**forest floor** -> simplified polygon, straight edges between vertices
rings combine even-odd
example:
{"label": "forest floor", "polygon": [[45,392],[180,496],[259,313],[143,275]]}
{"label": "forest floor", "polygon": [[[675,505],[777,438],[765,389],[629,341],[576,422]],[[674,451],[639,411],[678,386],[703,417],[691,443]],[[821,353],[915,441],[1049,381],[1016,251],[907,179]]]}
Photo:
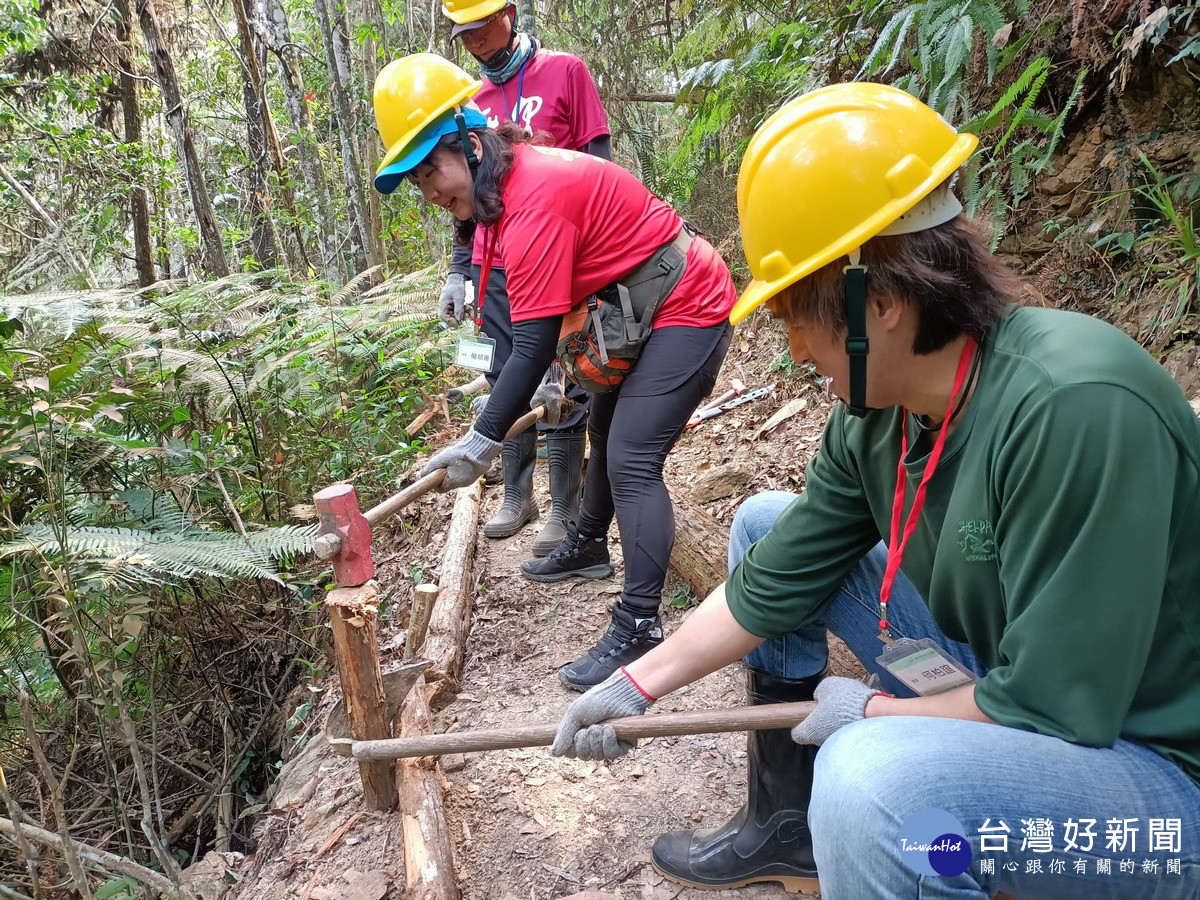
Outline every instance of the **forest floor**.
{"label": "forest floor", "polygon": [[[455,869],[463,900],[556,900],[578,894],[590,900],[663,900],[694,897],[760,900],[791,896],[775,883],[717,892],[692,890],[664,880],[650,867],[650,845],[663,831],[723,824],[745,798],[745,735],[738,733],[647,740],[628,756],[608,764],[553,758],[546,748],[508,750],[443,759],[446,813],[455,846]],[[608,625],[607,607],[620,595],[622,568],[615,526],[610,536],[615,572],[608,580],[539,584],[522,578],[519,570],[541,523],[503,541],[477,536],[475,601],[461,689],[455,700],[435,714],[434,730],[485,729],[556,722],[575,694],[560,686],[556,669],[584,653]],[[376,900],[403,895],[401,817],[363,809],[356,766],[332,754],[316,728],[286,765],[267,816],[256,830],[257,850],[250,859],[209,857],[212,887],[204,896],[228,900]],[[715,393],[737,377],[749,387],[773,385],[773,395],[740,406],[685,433],[667,461],[666,479],[673,496],[685,495],[727,526],[741,500],[764,489],[799,489],[804,466],[817,447],[829,407],[811,378],[775,365],[786,350],[782,330],[762,315],[736,334]],[[383,595],[401,584],[388,609],[407,609],[406,593],[417,582],[435,580],[451,506],[449,496],[431,495],[414,506],[405,526],[376,537],[377,578]],[[660,700],[656,712],[744,705],[744,673],[738,664]],[[664,628],[670,634],[686,616],[687,588],[672,574],[664,593]],[[385,671],[401,654],[403,633],[384,614],[380,639]],[[852,674],[857,664],[840,645],[833,646],[834,670]],[[544,463],[539,463],[535,481],[544,521],[549,507]],[[480,522],[495,512],[503,493],[499,486],[486,490]],[[794,411],[767,433],[758,432],[774,415]],[[333,684],[321,704],[328,709],[338,691]]]}

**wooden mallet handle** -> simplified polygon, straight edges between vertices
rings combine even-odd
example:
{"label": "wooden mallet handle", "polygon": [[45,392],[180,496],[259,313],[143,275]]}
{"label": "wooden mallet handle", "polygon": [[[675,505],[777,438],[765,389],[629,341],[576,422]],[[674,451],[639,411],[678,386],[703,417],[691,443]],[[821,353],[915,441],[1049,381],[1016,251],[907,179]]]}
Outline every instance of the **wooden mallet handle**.
{"label": "wooden mallet handle", "polygon": [[[619,738],[626,740],[665,736],[790,728],[806,718],[815,708],[815,701],[800,702],[638,716],[609,720]],[[557,730],[557,723],[512,728],[461,732],[369,741],[330,740],[330,744],[338,754],[353,756],[358,762],[551,745]]]}

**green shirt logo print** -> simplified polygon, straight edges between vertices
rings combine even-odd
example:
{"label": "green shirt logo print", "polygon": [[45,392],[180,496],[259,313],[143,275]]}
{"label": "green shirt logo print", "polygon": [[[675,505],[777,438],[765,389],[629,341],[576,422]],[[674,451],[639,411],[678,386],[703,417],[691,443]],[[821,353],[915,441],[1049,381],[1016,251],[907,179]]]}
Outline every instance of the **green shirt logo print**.
{"label": "green shirt logo print", "polygon": [[972,520],[960,522],[958,530],[959,534],[958,544],[965,560],[971,562],[988,562],[996,559],[995,545],[991,523],[985,520]]}

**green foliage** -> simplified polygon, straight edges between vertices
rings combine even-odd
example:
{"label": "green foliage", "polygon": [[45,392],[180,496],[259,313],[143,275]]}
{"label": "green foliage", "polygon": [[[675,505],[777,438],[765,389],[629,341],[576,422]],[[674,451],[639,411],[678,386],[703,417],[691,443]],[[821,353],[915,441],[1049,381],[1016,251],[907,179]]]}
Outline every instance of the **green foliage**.
{"label": "green foliage", "polygon": [[[286,523],[290,507],[307,504],[314,491],[344,476],[358,479],[364,506],[409,466],[414,450],[402,432],[425,391],[433,391],[451,352],[430,316],[433,271],[394,278],[359,296],[365,278],[331,295],[324,284],[291,284],[278,274],[232,277],[202,284],[161,283],[148,290],[72,291],[0,298],[0,551],[0,697],[29,693],[43,718],[72,724],[60,732],[108,748],[128,715],[147,743],[158,741],[165,711],[175,704],[202,711],[196,733],[172,737],[181,746],[221,746],[228,740],[227,721],[238,720],[255,742],[272,742],[273,730],[257,727],[263,717],[277,716],[282,730],[284,695],[309,659],[314,672],[324,670],[309,600],[321,572],[311,571],[314,525]],[[262,780],[275,771],[270,746],[245,746],[229,784],[245,811],[261,803]],[[8,706],[0,720],[0,756],[22,744]],[[269,686],[230,704],[230,692],[241,680],[265,679]],[[105,757],[109,770],[91,773],[80,785],[116,779],[126,764]],[[136,824],[126,832],[129,854],[141,855]]]}
{"label": "green foliage", "polygon": [[167,579],[189,579],[201,576],[244,578],[261,578],[282,583],[271,563],[272,559],[311,551],[317,526],[287,526],[251,532],[244,536],[228,532],[212,533],[189,527],[182,531],[168,531],[88,526],[68,528],[61,546],[59,534],[50,525],[35,523],[17,528],[16,539],[0,546],[0,558],[19,553],[34,553],[48,558],[61,547],[72,565],[84,559],[102,559],[104,567],[98,574],[105,587],[133,589],[163,583]]}
{"label": "green foliage", "polygon": [[993,38],[1006,24],[1028,14],[1030,2],[1025,0],[1004,3],[993,0],[919,0],[902,6],[881,30],[860,71],[860,75],[886,75],[902,67],[909,70],[896,84],[924,99],[951,121],[957,119],[966,77],[980,48],[983,52],[987,83],[991,84],[999,63],[999,52]]}
{"label": "green foliage", "polygon": [[1163,350],[1182,333],[1200,333],[1200,308],[1196,302],[1200,286],[1200,174],[1189,171],[1167,176],[1154,167],[1143,153],[1138,155],[1147,176],[1146,183],[1109,195],[1101,200],[1099,220],[1108,224],[1093,236],[1093,247],[1129,269],[1131,277],[1123,283],[1122,293],[1127,302],[1140,311],[1138,338],[1154,353]]}
{"label": "green foliage", "polygon": [[1069,94],[1055,116],[1047,116],[1038,110],[1038,103],[1052,69],[1050,59],[1038,56],[1029,63],[1001,95],[988,112],[965,123],[961,130],[982,135],[981,149],[967,164],[963,193],[968,211],[974,214],[990,209],[993,222],[993,246],[1003,234],[1009,213],[1019,207],[1030,191],[1035,178],[1051,166],[1065,129],[1082,93],[1088,73],[1085,68],[1077,73]]}

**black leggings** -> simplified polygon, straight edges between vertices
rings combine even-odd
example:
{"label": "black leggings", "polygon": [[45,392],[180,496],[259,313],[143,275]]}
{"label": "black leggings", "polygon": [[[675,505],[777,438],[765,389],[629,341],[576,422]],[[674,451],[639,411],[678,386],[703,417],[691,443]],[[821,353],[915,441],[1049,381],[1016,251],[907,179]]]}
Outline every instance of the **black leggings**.
{"label": "black leggings", "polygon": [[578,526],[580,534],[595,537],[606,534],[615,512],[624,556],[625,575],[622,602],[632,610],[652,613],[658,609],[675,534],[672,502],[662,478],[664,460],[678,439],[692,413],[713,388],[733,332],[728,322],[705,328],[670,326],[653,330],[632,373],[614,391],[594,397],[588,427],[591,451]]}

